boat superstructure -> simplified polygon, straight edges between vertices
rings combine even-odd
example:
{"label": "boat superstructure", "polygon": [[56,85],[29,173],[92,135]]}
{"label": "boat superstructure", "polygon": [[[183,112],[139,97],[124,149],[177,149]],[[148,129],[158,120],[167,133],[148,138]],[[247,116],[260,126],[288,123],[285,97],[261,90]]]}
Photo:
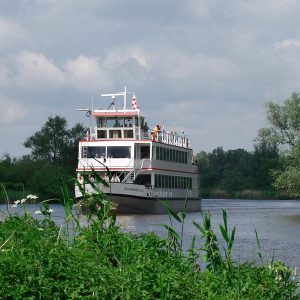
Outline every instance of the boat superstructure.
{"label": "boat superstructure", "polygon": [[[94,122],[83,139],[79,143],[77,176],[84,172],[85,174],[93,171],[99,173],[102,178],[109,180],[109,188],[100,185],[101,190],[108,195],[113,202],[118,203],[118,212],[139,213],[164,213],[165,209],[160,200],[168,200],[168,204],[177,211],[183,210],[185,199],[187,199],[187,211],[199,211],[201,207],[201,202],[198,195],[198,169],[193,159],[193,154],[190,141],[183,133],[169,132],[158,126],[151,131],[144,117],[141,113],[134,94],[127,91],[125,86],[124,92],[111,94],[102,94],[103,97],[111,97],[111,102],[107,109],[82,109]],[[116,99],[123,96],[123,106],[119,109]],[[131,107],[127,108],[127,95],[132,96]],[[78,188],[75,188],[75,195],[78,199],[82,196]],[[110,181],[107,176],[107,167],[113,176]],[[92,187],[87,185],[86,189],[93,193]]]}

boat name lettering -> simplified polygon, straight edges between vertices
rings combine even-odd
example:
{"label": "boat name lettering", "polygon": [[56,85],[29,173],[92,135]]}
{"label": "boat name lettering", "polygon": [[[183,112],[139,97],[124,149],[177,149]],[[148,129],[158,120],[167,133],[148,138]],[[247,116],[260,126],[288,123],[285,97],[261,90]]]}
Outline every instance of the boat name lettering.
{"label": "boat name lettering", "polygon": [[130,191],[143,192],[143,190],[137,188],[125,187],[124,186],[124,190]]}

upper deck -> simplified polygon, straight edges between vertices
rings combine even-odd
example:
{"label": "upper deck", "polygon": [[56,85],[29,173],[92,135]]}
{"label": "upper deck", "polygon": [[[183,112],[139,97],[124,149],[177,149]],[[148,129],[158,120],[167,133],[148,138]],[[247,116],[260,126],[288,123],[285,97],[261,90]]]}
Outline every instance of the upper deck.
{"label": "upper deck", "polygon": [[[111,103],[107,109],[79,109],[82,110],[87,111],[87,115],[93,119],[93,126],[90,127],[84,139],[86,141],[110,141],[114,140],[119,141],[125,140],[140,141],[146,140],[185,148],[191,148],[189,139],[183,134],[185,133],[179,134],[173,131],[168,132],[163,128],[159,131],[154,131],[150,129],[155,126],[149,126],[145,121],[145,117],[141,115],[135,96],[133,94],[131,109],[127,109],[126,104],[126,98],[128,93],[125,86],[125,91],[121,93],[109,94],[104,94],[100,96],[111,96]],[[124,99],[123,108],[117,108],[116,99],[117,96],[123,96]]]}

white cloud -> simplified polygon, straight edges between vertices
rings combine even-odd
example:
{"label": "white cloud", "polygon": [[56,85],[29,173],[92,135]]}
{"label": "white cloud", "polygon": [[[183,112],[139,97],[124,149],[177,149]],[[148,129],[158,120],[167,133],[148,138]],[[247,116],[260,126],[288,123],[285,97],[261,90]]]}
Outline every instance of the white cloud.
{"label": "white cloud", "polygon": [[16,121],[24,118],[27,116],[28,112],[27,108],[23,105],[19,103],[9,99],[0,97],[0,108],[1,106],[0,115],[0,124],[12,124]]}
{"label": "white cloud", "polygon": [[[113,78],[112,73],[117,72],[128,60],[133,59],[146,71],[150,68],[145,55],[141,49],[134,47],[125,49],[115,49],[109,52],[107,58],[103,60],[98,56],[88,56],[82,54],[73,59],[67,59],[60,67],[57,63],[53,62],[43,54],[29,51],[24,51],[17,55],[15,62],[17,71],[17,77],[16,81],[20,87],[24,88],[37,89],[43,88],[44,89],[66,87],[70,87],[77,90],[88,91],[99,89],[100,86],[105,89],[111,86]],[[3,68],[2,73],[0,67],[0,78],[5,75],[5,69]]]}
{"label": "white cloud", "polygon": [[150,70],[150,66],[148,60],[148,58],[145,52],[141,47],[135,46],[128,46],[124,47],[120,47],[110,50],[108,55],[103,64],[109,68],[117,68],[121,66],[125,63],[130,59],[134,59],[144,70],[148,71]]}
{"label": "white cloud", "polygon": [[192,0],[187,2],[187,11],[192,15],[195,17],[203,19],[203,18],[207,18],[210,16],[211,12],[211,4],[213,4],[213,1],[209,0]]}
{"label": "white cloud", "polygon": [[4,87],[9,86],[10,82],[10,73],[9,69],[5,66],[0,64],[0,86]]}
{"label": "white cloud", "polygon": [[17,46],[21,43],[30,43],[31,38],[31,34],[26,30],[18,23],[14,21],[4,18],[0,18],[0,49],[5,49],[13,46]]}
{"label": "white cloud", "polygon": [[214,81],[231,78],[236,75],[238,71],[238,67],[232,62],[227,59],[229,58],[210,55],[206,55],[199,53],[191,53],[180,51],[173,50],[169,49],[167,52],[168,54],[164,56],[164,60],[161,61],[162,65],[162,70],[167,78],[179,80],[186,80],[198,78],[199,79],[203,79],[206,81]]}
{"label": "white cloud", "polygon": [[68,79],[70,85],[77,88],[84,90],[93,90],[97,89],[101,86],[107,86],[108,79],[99,57],[90,57],[83,55],[81,55],[76,58],[72,60],[70,59],[64,64],[64,68],[65,74]]}
{"label": "white cloud", "polygon": [[284,39],[278,43],[275,44],[275,48],[280,50],[281,49],[287,50],[290,49],[299,49],[300,47],[300,40],[295,38],[293,39]]}
{"label": "white cloud", "polygon": [[48,88],[54,86],[60,86],[66,84],[66,80],[63,72],[42,54],[28,51],[25,51],[17,56],[16,62],[18,71],[18,76],[17,80],[19,85],[25,88],[41,88],[45,87]]}

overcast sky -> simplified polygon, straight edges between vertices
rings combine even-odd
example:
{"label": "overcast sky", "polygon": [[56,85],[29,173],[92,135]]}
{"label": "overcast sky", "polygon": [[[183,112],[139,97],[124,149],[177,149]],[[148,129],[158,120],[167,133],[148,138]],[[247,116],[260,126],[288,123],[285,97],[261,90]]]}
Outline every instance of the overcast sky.
{"label": "overcast sky", "polygon": [[0,0],[0,156],[6,153],[19,156],[29,152],[22,144],[25,140],[42,126],[50,115],[64,116],[71,127],[78,122],[89,123],[83,112],[76,112],[77,108],[90,106],[93,98],[95,106],[104,107],[110,104],[99,94],[121,91],[126,84],[129,91],[134,91],[142,111],[151,126],[164,122],[167,130],[184,130],[191,139],[195,154],[201,150],[210,151],[219,146],[223,146],[224,150],[242,148],[253,151],[253,141],[259,128],[266,126],[264,104],[268,100],[282,102],[294,92],[299,92],[300,73],[300,0],[190,0],[155,0],[147,1],[137,0],[109,1],[93,0]]}

